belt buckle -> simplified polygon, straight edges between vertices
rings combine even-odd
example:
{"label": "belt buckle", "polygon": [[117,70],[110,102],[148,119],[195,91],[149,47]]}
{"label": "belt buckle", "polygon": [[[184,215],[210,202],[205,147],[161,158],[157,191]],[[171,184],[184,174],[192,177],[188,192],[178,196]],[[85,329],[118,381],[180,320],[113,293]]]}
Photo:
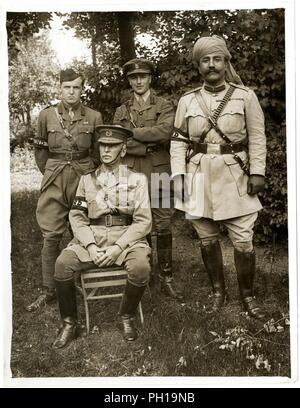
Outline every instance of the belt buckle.
{"label": "belt buckle", "polygon": [[65,157],[67,161],[72,161],[73,157],[73,153],[72,151],[68,151],[65,153]]}
{"label": "belt buckle", "polygon": [[113,221],[112,216],[113,215],[109,214],[105,216],[105,226],[107,227],[111,227],[113,225]]}
{"label": "belt buckle", "polygon": [[214,144],[208,143],[207,146],[207,154],[221,154],[221,152],[220,145],[218,144]]}

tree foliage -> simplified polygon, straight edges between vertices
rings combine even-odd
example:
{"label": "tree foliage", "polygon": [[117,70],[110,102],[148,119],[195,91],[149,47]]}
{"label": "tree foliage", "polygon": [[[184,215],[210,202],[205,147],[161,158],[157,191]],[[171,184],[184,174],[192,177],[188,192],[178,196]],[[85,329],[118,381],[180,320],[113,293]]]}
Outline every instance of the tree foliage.
{"label": "tree foliage", "polygon": [[40,107],[45,106],[58,95],[58,83],[59,65],[55,53],[51,48],[47,34],[42,32],[31,37],[18,45],[18,52],[9,65],[9,100],[12,147],[17,144],[22,145],[26,139],[32,135],[32,112],[35,107]]}
{"label": "tree foliage", "polygon": [[40,29],[49,28],[52,17],[51,13],[45,12],[8,12],[7,15],[6,25],[8,41],[8,51],[10,59],[15,57],[19,50],[19,48],[26,39],[30,37],[35,33],[38,33]]}

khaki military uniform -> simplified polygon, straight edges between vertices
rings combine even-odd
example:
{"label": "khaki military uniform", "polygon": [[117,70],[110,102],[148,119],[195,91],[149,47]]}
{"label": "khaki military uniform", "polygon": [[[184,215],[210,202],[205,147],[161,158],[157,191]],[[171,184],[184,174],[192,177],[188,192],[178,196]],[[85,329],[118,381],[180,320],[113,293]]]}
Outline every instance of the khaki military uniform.
{"label": "khaki military uniform", "polygon": [[[209,220],[218,221],[231,220],[234,227],[233,241],[248,242],[252,240],[252,228],[258,212],[262,207],[257,196],[247,194],[247,187],[248,177],[234,158],[232,154],[220,154],[218,145],[226,144],[221,136],[212,128],[207,134],[203,142],[208,144],[208,153],[199,153],[194,155],[189,151],[189,142],[199,142],[203,133],[208,130],[208,119],[196,97],[196,93],[201,93],[209,114],[212,115],[219,105],[229,87],[227,82],[224,90],[216,94],[206,91],[202,88],[187,93],[180,99],[175,119],[175,129],[174,137],[171,143],[171,159],[172,175],[190,173],[194,175],[200,172],[204,177],[204,210],[202,219],[192,221],[201,238],[205,239],[208,235],[212,240],[217,234],[217,230]],[[266,140],[264,128],[264,116],[256,95],[251,89],[240,85],[231,84],[235,89],[230,99],[217,120],[218,126],[225,135],[234,143],[242,143],[245,150],[236,153],[250,169],[250,173],[264,176],[266,161]],[[191,158],[187,163],[186,156],[191,154]]]}
{"label": "khaki military uniform", "polygon": [[35,140],[35,158],[40,171],[44,174],[41,187],[41,194],[38,202],[36,214],[38,223],[41,229],[44,239],[42,254],[43,285],[50,288],[54,287],[53,277],[55,261],[59,253],[59,244],[67,225],[68,214],[73,202],[78,184],[81,175],[91,172],[99,161],[95,138],[95,127],[103,122],[100,113],[80,103],[74,112],[74,117],[70,116],[62,102],[57,105],[49,107],[43,110],[39,116],[37,136]]}
{"label": "khaki military uniform", "polygon": [[[134,285],[139,286],[145,285],[149,279],[150,269],[149,262],[150,248],[145,237],[151,230],[152,223],[150,203],[148,193],[147,180],[145,176],[131,171],[125,166],[121,166],[114,173],[104,172],[101,167],[94,172],[82,177],[79,184],[73,206],[69,214],[70,221],[74,234],[74,238],[60,256],[58,264],[63,264],[65,268],[56,267],[56,280],[67,280],[71,278],[70,273],[74,273],[74,268],[79,271],[91,266],[92,260],[86,247],[94,242],[100,249],[116,244],[121,248],[122,252],[115,262],[118,266],[124,263],[128,273],[128,278]],[[109,215],[117,216],[126,216],[133,220],[130,225],[110,226]],[[93,221],[107,215],[107,225],[93,225]],[[72,266],[70,270],[70,251],[75,252],[76,258],[72,260]],[[67,256],[69,261],[64,261]],[[64,265],[69,265],[67,269]]]}
{"label": "khaki military uniform", "polygon": [[[162,174],[163,173],[170,175],[171,171],[170,164],[169,143],[173,128],[174,116],[174,112],[171,103],[162,98],[157,96],[151,91],[150,96],[145,103],[141,106],[134,96],[124,104],[117,108],[113,122],[126,128],[130,128],[133,132],[133,140],[129,140],[127,144],[127,153],[124,162],[128,167],[145,174],[150,182],[152,173]],[[165,233],[170,232],[172,211],[168,208],[152,208],[154,222],[154,227],[158,232]],[[165,189],[160,188],[158,191],[151,191],[151,198],[165,197],[170,198],[169,184]]]}

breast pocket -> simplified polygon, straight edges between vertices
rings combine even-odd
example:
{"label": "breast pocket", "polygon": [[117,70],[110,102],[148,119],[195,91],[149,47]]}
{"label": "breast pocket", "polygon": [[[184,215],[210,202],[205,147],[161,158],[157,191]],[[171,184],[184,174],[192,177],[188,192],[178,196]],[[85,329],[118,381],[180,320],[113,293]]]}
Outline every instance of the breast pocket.
{"label": "breast pocket", "polygon": [[185,116],[187,124],[189,134],[192,139],[197,140],[207,128],[208,122],[206,117],[204,113],[199,109],[191,109],[186,112]]}
{"label": "breast pocket", "polygon": [[[235,182],[240,196],[243,196],[247,194],[247,187],[248,177],[242,169],[238,162],[237,162],[233,156],[234,155],[230,155],[225,154],[223,157],[225,163],[229,170],[231,175]],[[237,155],[242,159],[244,163],[248,165],[248,157],[246,152],[242,152]]]}
{"label": "breast pocket", "polygon": [[151,111],[146,111],[144,114],[144,118],[145,126],[147,127],[151,127],[155,125],[157,121],[159,114],[159,112],[157,112],[150,110]]}
{"label": "breast pocket", "polygon": [[61,132],[63,132],[62,131],[61,127],[57,124],[53,124],[49,123],[51,124],[47,124],[47,128],[48,142],[49,148],[51,151],[51,148],[56,148],[62,146],[62,140],[63,140]]}
{"label": "breast pocket", "polygon": [[241,98],[241,100],[230,100],[225,107],[219,118],[218,122],[221,128],[225,134],[238,133],[242,131],[245,127],[244,110],[244,102]]}
{"label": "breast pocket", "polygon": [[89,126],[85,125],[87,126],[79,126],[78,129],[78,136],[76,141],[79,148],[83,148],[87,149],[91,147],[92,142],[92,138],[94,130],[94,128],[93,126]]}

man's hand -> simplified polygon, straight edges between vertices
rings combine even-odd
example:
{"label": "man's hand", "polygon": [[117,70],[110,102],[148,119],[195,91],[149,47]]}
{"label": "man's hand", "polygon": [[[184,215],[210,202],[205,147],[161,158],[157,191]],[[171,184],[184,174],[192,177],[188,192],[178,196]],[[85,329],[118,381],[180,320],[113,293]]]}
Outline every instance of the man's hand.
{"label": "man's hand", "polygon": [[101,256],[99,262],[98,266],[102,267],[106,266],[110,266],[113,265],[122,252],[122,249],[117,245],[113,245],[105,248],[100,249],[103,251],[104,251]]}
{"label": "man's hand", "polygon": [[101,266],[101,259],[103,255],[103,249],[98,248],[96,244],[90,244],[87,248],[87,249],[92,260],[97,266]]}
{"label": "man's hand", "polygon": [[185,199],[187,199],[189,191],[188,186],[187,179],[184,174],[180,174],[178,175],[177,175],[173,178],[174,182],[174,196],[175,198],[184,202]]}
{"label": "man's hand", "polygon": [[254,195],[264,190],[265,181],[264,180],[264,176],[260,175],[250,175],[249,178],[247,188],[247,193],[250,195]]}

